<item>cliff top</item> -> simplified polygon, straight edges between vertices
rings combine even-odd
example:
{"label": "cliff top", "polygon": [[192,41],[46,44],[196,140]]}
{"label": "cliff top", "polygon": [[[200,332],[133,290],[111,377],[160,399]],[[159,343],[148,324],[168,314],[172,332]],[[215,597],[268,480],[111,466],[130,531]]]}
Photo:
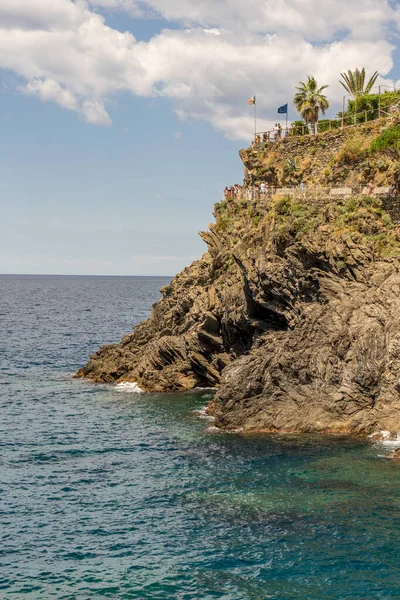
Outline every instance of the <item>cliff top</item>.
{"label": "cliff top", "polygon": [[372,181],[375,186],[387,186],[392,183],[394,175],[400,168],[400,114],[396,113],[390,117],[379,119],[355,126],[332,130],[317,135],[289,136],[279,140],[255,145],[240,151],[240,156],[245,166],[245,185],[257,185],[263,181],[267,182],[277,187],[297,186],[301,181],[326,186],[360,186]]}

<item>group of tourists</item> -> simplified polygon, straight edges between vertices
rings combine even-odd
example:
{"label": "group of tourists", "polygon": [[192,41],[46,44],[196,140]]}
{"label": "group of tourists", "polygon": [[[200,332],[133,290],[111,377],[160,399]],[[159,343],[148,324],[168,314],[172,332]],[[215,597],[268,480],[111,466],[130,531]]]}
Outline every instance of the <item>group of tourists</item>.
{"label": "group of tourists", "polygon": [[254,144],[258,145],[262,143],[266,143],[277,140],[281,139],[289,134],[289,129],[283,129],[280,123],[276,123],[272,131],[267,131],[261,134],[257,134],[253,143]]}
{"label": "group of tourists", "polygon": [[[248,186],[242,186],[238,184],[227,186],[224,191],[224,198],[227,199],[244,200],[251,201],[266,198],[271,198],[280,189],[267,182],[262,182],[258,185]],[[362,190],[360,186],[359,192],[363,195],[373,196],[385,193],[385,188],[375,189],[375,185],[371,179]],[[386,193],[390,197],[400,197],[399,183],[395,182],[388,188],[386,188]],[[306,183],[302,180],[299,184],[290,189],[297,190],[304,198],[306,195]],[[349,188],[338,188],[339,191],[347,191]],[[284,188],[285,193],[288,188]],[[307,191],[312,193],[312,189]]]}
{"label": "group of tourists", "polygon": [[258,186],[254,186],[247,188],[246,193],[248,200],[258,199],[264,197],[271,197],[274,192],[274,187],[267,182],[263,182]]}
{"label": "group of tourists", "polygon": [[225,199],[229,198],[233,198],[234,199],[243,197],[243,195],[242,190],[243,190],[242,186],[238,184],[236,184],[229,186],[225,187],[224,192],[224,197]]}
{"label": "group of tourists", "polygon": [[[277,188],[267,182],[263,182],[257,186],[248,186],[244,187],[238,184],[227,186],[224,190],[224,199],[244,199],[251,201],[265,197],[270,199],[274,194]],[[299,185],[299,190],[302,195],[305,195],[306,189],[306,184],[302,181]]]}
{"label": "group of tourists", "polygon": [[270,142],[277,141],[284,138],[284,137],[296,135],[303,134],[306,128],[308,132],[308,127],[300,127],[292,123],[289,127],[283,128],[280,123],[276,123],[274,127],[271,131],[266,131],[262,133],[256,134],[255,138],[252,142],[252,146],[255,145],[265,144]]}
{"label": "group of tourists", "polygon": [[244,188],[241,185],[237,184],[231,186],[227,186],[224,191],[224,198],[226,199],[230,198],[235,199],[246,199],[250,201],[264,197],[271,197],[274,192],[274,188],[266,182],[262,182],[259,186],[248,186]]}

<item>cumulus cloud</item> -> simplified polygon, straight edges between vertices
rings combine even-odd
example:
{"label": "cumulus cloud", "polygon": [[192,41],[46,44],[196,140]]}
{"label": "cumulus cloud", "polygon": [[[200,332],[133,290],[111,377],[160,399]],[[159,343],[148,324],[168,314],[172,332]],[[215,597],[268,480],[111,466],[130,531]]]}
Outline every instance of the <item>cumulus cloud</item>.
{"label": "cumulus cloud", "polygon": [[55,28],[72,28],[79,25],[84,17],[85,8],[85,4],[79,0],[75,3],[69,1],[37,0],[34,2],[31,0],[2,0],[0,7],[0,17],[1,27],[7,29],[48,30]]}
{"label": "cumulus cloud", "polygon": [[[399,15],[386,0],[364,0],[361,9],[358,0],[250,0],[188,0],[184,3],[177,0],[45,0],[2,0],[0,4],[0,68],[11,70],[23,79],[20,89],[41,99],[58,103],[61,107],[77,112],[90,123],[108,126],[112,121],[106,107],[120,91],[147,97],[166,97],[174,102],[177,114],[183,119],[204,119],[232,139],[248,139],[253,129],[252,113],[246,100],[255,93],[258,99],[259,125],[261,130],[273,124],[277,106],[291,100],[296,83],[311,73],[321,82],[330,84],[329,95],[335,108],[342,94],[337,77],[341,71],[366,65],[371,72],[377,69],[383,77],[391,71],[393,46],[386,41],[388,29],[399,21]],[[165,29],[147,42],[138,42],[131,32],[121,32],[107,26],[107,13],[110,9],[130,12],[137,15],[156,15],[166,20]],[[181,28],[168,29],[168,20],[181,23]]]}
{"label": "cumulus cloud", "polygon": [[25,87],[21,87],[21,91],[40,97],[43,101],[53,101],[59,104],[61,107],[73,110],[77,110],[77,100],[70,91],[64,88],[56,81],[52,79],[40,80],[42,79],[32,79]]}
{"label": "cumulus cloud", "polygon": [[102,125],[111,125],[111,119],[105,108],[103,103],[100,101],[85,100],[82,105],[82,112],[85,117],[89,123],[97,124]]}
{"label": "cumulus cloud", "polygon": [[117,9],[147,16],[158,16],[170,21],[176,21],[188,25],[200,25],[211,28],[223,28],[243,32],[271,33],[277,31],[289,31],[303,34],[310,38],[325,40],[340,31],[351,31],[355,36],[365,35],[370,39],[371,35],[380,35],[384,27],[393,17],[393,11],[387,0],[364,0],[361,7],[358,0],[286,0],[221,0],[188,0],[184,3],[180,0],[90,0],[91,5]]}

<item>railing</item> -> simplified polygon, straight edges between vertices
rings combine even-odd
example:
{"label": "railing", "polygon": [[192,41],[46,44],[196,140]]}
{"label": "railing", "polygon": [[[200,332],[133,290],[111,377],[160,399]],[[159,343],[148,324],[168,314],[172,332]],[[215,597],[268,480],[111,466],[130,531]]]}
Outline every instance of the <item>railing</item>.
{"label": "railing", "polygon": [[[255,143],[258,144],[267,143],[281,140],[286,137],[291,137],[309,135],[313,135],[314,133],[312,126],[302,125],[291,125],[290,127],[280,128],[275,128],[271,130],[263,132],[259,132],[255,134]],[[328,119],[315,124],[315,134],[329,131],[333,129],[337,130],[341,128],[341,121],[336,119]],[[344,126],[349,126],[346,122]]]}
{"label": "railing", "polygon": [[387,117],[396,114],[400,109],[400,97],[399,100],[395,103],[377,108],[352,113],[348,115],[343,114],[335,119],[324,119],[315,124],[315,126],[309,125],[293,125],[283,128],[279,127],[271,130],[256,133],[252,145],[258,147],[273,142],[279,141],[287,137],[298,137],[308,135],[312,135],[359,125],[368,122],[376,120],[381,117]]}
{"label": "railing", "polygon": [[232,196],[227,196],[224,200],[245,201],[251,201],[265,198],[268,199],[275,195],[315,199],[320,198],[337,199],[360,195],[364,195],[380,197],[389,196],[390,186],[372,187],[360,184],[353,186],[329,186],[311,185],[288,187],[281,188],[270,186],[264,189],[260,189],[260,187],[251,187],[243,188],[236,194]]}

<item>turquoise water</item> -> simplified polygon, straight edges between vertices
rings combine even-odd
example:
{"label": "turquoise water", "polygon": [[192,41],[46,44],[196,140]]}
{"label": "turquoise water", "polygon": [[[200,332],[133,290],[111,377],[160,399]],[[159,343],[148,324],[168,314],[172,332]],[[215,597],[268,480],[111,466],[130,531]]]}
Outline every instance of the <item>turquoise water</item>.
{"label": "turquoise water", "polygon": [[211,397],[211,392],[179,395],[139,395],[72,379],[70,375],[101,342],[114,341],[147,314],[165,280],[154,278],[4,278],[0,278],[1,297],[0,316],[5,325],[0,347],[0,529],[0,598],[92,599],[101,598],[174,599],[373,599],[400,598],[399,569],[400,535],[400,466],[385,458],[386,449],[352,438],[223,435],[215,432],[200,411]]}

